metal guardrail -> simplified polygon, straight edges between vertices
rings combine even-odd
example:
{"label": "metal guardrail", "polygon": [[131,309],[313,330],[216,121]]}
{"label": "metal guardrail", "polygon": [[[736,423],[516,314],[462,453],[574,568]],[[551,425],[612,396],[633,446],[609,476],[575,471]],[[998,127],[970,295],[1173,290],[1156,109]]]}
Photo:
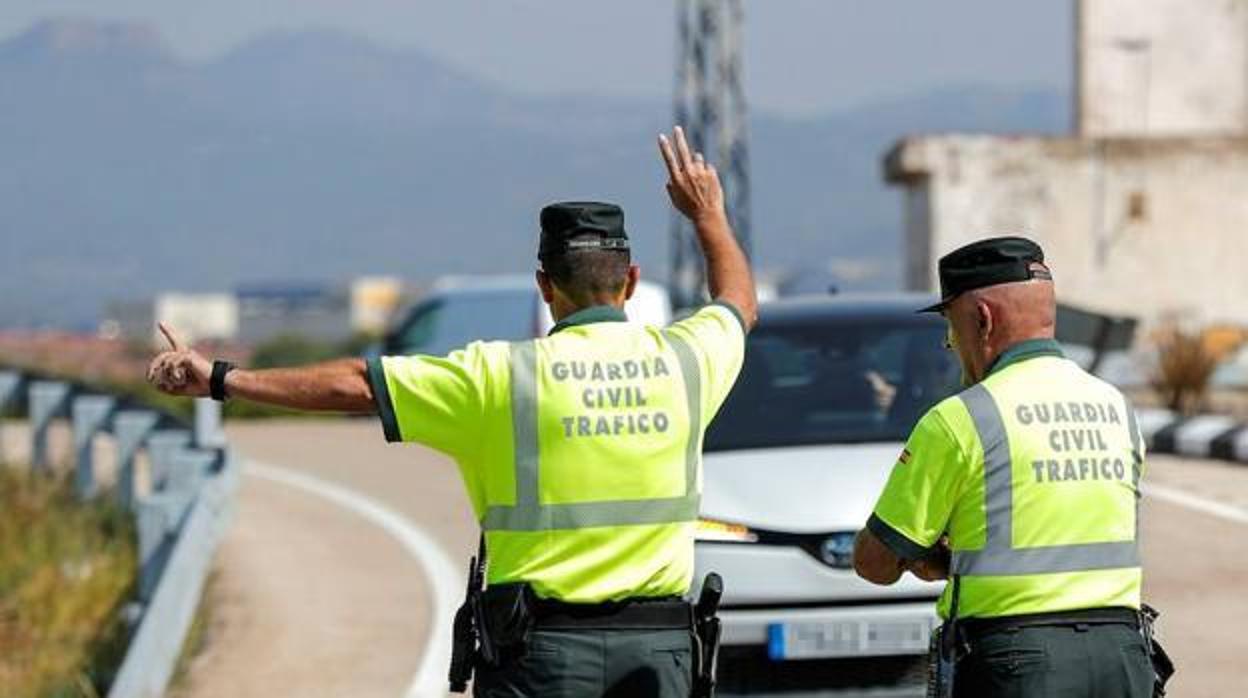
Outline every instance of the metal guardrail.
{"label": "metal guardrail", "polygon": [[[133,623],[127,651],[107,698],[156,698],[165,694],[195,613],[216,548],[231,519],[241,465],[224,439],[219,404],[207,399],[195,400],[194,423],[62,380],[50,380],[21,371],[0,369],[0,414],[15,405],[24,405],[30,422],[31,468],[38,473],[50,471],[48,430],[55,419],[69,419],[72,429],[75,494],[84,501],[100,495],[93,451],[95,437],[111,433],[116,443],[117,473],[115,496],[136,518],[139,547],[136,596],[127,613]],[[151,490],[140,497],[136,487],[135,467],[139,451],[147,452]]]}

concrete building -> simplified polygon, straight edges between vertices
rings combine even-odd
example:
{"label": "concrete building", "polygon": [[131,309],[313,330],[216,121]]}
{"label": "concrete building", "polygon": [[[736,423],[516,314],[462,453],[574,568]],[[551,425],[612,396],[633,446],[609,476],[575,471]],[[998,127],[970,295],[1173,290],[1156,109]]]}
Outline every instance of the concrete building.
{"label": "concrete building", "polygon": [[163,293],[148,301],[111,302],[101,322],[99,333],[106,337],[144,340],[153,336],[161,346],[164,341],[155,328],[158,321],[168,322],[184,334],[189,341],[204,340],[237,341],[247,345],[255,345],[282,335],[292,335],[320,342],[342,342],[359,333],[382,334],[391,316],[410,293],[401,279],[387,276],[368,276],[352,280],[349,285],[313,282],[264,282],[239,285],[230,293]]}
{"label": "concrete building", "polygon": [[401,278],[386,276],[359,277],[350,284],[350,313],[351,327],[354,332],[380,335],[385,331],[392,317],[399,307],[404,297],[404,288]]}
{"label": "concrete building", "polygon": [[1243,134],[1248,128],[1248,5],[1244,0],[1076,0],[1076,130],[1081,136],[1096,137],[1152,135],[1220,135]]}
{"label": "concrete building", "polygon": [[1064,137],[961,135],[928,135],[902,139],[885,158],[886,178],[905,188],[906,285],[914,291],[936,288],[936,262],[942,253],[982,236],[1021,232],[1040,240],[1055,268],[1061,301],[1105,313],[1136,316],[1148,324],[1172,314],[1194,321],[1248,324],[1248,248],[1248,6],[1248,0],[1085,0],[1077,1],[1075,133]]}
{"label": "concrete building", "polygon": [[157,344],[163,346],[164,340],[155,325],[162,322],[176,329],[187,343],[205,340],[231,340],[237,336],[239,328],[239,305],[235,297],[229,294],[213,293],[188,294],[182,293],[166,293],[157,296],[154,302],[152,335]]}
{"label": "concrete building", "polygon": [[240,316],[238,339],[245,344],[254,345],[282,335],[298,336],[307,339],[326,342],[342,341],[350,336],[350,300],[347,293],[338,285],[329,283],[270,281],[244,284],[235,287],[233,296],[237,298]]}

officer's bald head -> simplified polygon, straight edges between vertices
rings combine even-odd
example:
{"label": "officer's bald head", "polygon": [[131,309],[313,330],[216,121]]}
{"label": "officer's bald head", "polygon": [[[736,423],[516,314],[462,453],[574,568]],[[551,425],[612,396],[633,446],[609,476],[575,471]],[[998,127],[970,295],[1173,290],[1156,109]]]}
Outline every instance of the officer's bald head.
{"label": "officer's bald head", "polygon": [[[1050,339],[1054,337],[1056,322],[1056,305],[1054,284],[1050,278],[1034,278],[1026,281],[998,284],[967,291],[951,301],[945,311],[956,349],[969,382],[976,382],[984,377],[988,368],[1000,353],[1017,343],[1033,339]],[[1047,268],[1038,264],[1032,266],[1047,272]]]}
{"label": "officer's bald head", "polygon": [[1020,337],[1019,341],[1036,338],[1053,338],[1056,321],[1056,305],[1054,284],[1051,280],[1034,279],[1029,281],[1001,284],[971,291],[966,294],[973,303],[985,303],[994,313],[999,330],[1008,338]]}

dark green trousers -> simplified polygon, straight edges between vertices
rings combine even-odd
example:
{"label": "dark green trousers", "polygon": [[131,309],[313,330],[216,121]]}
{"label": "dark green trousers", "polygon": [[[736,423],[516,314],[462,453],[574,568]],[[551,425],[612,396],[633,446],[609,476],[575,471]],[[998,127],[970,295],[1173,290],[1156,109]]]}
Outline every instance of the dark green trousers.
{"label": "dark green trousers", "polygon": [[691,632],[687,630],[615,630],[578,629],[574,630],[537,630],[532,632],[525,650],[505,657],[500,667],[479,669],[474,680],[474,696],[485,698],[541,697],[546,698],[641,698],[645,697],[686,698],[690,695],[693,665]]}
{"label": "dark green trousers", "polygon": [[1045,697],[1080,698],[1152,698],[1153,671],[1139,631],[1127,625],[1090,625],[1077,628],[1073,626],[1036,627],[994,632],[971,640],[971,654],[958,664],[954,689],[955,698],[1041,698]]}

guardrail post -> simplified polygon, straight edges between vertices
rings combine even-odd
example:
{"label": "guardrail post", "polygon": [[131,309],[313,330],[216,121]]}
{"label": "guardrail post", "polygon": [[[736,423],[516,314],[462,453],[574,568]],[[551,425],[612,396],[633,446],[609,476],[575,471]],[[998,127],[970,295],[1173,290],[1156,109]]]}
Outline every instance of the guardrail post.
{"label": "guardrail post", "polygon": [[170,492],[151,495],[139,499],[136,508],[136,519],[139,543],[138,598],[144,605],[150,601],[172,549],[176,534],[187,511],[194,498],[194,492]]}
{"label": "guardrail post", "polygon": [[180,450],[174,453],[171,463],[166,489],[171,492],[186,493],[196,493],[205,479],[208,477],[221,456],[220,451],[194,450]]}
{"label": "guardrail post", "polygon": [[[3,426],[3,418],[7,410],[17,399],[24,378],[18,371],[0,370],[0,430]],[[0,463],[6,461],[3,435],[0,431]]]}
{"label": "guardrail post", "polygon": [[156,492],[164,489],[168,475],[172,468],[172,463],[175,453],[187,447],[191,441],[191,434],[185,430],[159,430],[152,432],[148,438],[146,447],[151,468],[150,476],[152,492]]}
{"label": "guardrail post", "polygon": [[94,436],[105,427],[116,405],[116,399],[110,396],[94,395],[85,395],[74,398],[71,405],[73,435],[76,457],[75,491],[79,499],[84,500],[93,496],[97,488],[94,468],[93,447]]}
{"label": "guardrail post", "polygon": [[135,463],[137,452],[159,420],[159,415],[155,411],[141,410],[126,410],[118,412],[113,418],[113,431],[117,446],[118,480],[116,494],[119,504],[127,509],[132,508],[136,496],[135,473]]}
{"label": "guardrail post", "polygon": [[37,472],[46,472],[51,468],[48,459],[48,430],[52,419],[64,413],[70,392],[70,387],[67,383],[54,381],[33,381],[30,386],[28,397],[30,425],[32,434],[31,453],[31,467]]}
{"label": "guardrail post", "polygon": [[209,398],[197,398],[194,402],[194,443],[196,448],[205,449],[225,447],[226,442],[225,436],[222,426],[221,403]]}

